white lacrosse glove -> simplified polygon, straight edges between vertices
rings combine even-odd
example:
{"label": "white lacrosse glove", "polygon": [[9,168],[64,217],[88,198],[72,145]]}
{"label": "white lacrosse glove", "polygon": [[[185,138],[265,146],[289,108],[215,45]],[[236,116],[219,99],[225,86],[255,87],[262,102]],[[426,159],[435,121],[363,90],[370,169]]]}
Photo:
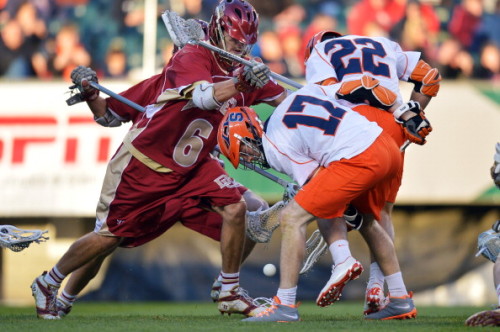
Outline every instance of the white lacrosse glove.
{"label": "white lacrosse glove", "polygon": [[478,251],[475,257],[482,255],[486,258],[493,262],[496,262],[497,257],[500,252],[500,234],[495,231],[499,229],[500,221],[497,221],[490,230],[486,231],[482,233],[478,236]]}
{"label": "white lacrosse glove", "polygon": [[87,101],[92,101],[98,98],[99,90],[92,87],[88,82],[93,82],[98,83],[97,75],[95,71],[88,67],[78,66],[71,73],[71,77],[72,81],[76,87],[80,90],[82,100]]}

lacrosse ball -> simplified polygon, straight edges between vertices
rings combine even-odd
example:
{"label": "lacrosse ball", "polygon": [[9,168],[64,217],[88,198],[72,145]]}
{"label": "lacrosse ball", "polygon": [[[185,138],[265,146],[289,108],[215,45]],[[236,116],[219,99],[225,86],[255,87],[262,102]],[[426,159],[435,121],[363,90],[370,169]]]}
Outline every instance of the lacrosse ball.
{"label": "lacrosse ball", "polygon": [[274,264],[268,263],[270,264],[266,264],[263,268],[263,272],[265,276],[271,277],[275,275],[277,270],[276,266]]}

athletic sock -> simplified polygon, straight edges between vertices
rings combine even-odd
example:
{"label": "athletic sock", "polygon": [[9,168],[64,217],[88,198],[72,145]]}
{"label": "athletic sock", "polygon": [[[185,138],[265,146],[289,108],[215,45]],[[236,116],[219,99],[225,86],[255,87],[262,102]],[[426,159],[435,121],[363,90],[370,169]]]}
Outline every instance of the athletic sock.
{"label": "athletic sock", "polygon": [[290,306],[295,305],[296,300],[297,286],[292,288],[287,289],[283,289],[279,288],[276,296],[280,299],[281,303],[281,304]]}
{"label": "athletic sock", "polygon": [[67,307],[72,306],[75,301],[77,297],[77,295],[72,295],[66,292],[68,291],[65,290],[64,289],[58,297],[59,300],[64,303]]}
{"label": "athletic sock", "polygon": [[398,272],[391,275],[385,277],[385,281],[387,282],[390,297],[403,297],[408,295],[407,290],[402,277],[402,272]]}
{"label": "athletic sock", "polygon": [[66,276],[67,275],[63,275],[58,269],[56,265],[45,275],[44,279],[47,283],[57,287],[59,287]]}
{"label": "athletic sock", "polygon": [[229,291],[233,289],[234,287],[239,285],[239,272],[237,273],[225,273],[221,270],[221,292],[225,291]]}
{"label": "athletic sock", "polygon": [[372,262],[370,266],[370,273],[367,288],[373,288],[375,284],[379,286],[383,291],[384,283],[384,276],[379,266],[376,262]]}
{"label": "athletic sock", "polygon": [[348,258],[352,256],[350,251],[349,244],[347,240],[338,240],[334,242],[329,246],[329,247],[333,260],[334,264],[337,265],[343,262]]}

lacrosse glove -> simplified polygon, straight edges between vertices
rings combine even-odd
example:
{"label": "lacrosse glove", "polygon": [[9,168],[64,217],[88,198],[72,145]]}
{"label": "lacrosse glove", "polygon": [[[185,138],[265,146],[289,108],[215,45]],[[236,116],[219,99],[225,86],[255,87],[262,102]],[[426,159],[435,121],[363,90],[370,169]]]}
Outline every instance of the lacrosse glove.
{"label": "lacrosse glove", "polygon": [[[417,144],[422,145],[426,143],[425,137],[433,130],[430,123],[425,116],[423,111],[421,111],[419,102],[413,101],[409,101],[398,108],[395,113],[399,115],[397,120],[402,123],[403,128],[406,138],[410,141]],[[406,120],[401,120],[399,116],[409,111],[415,113],[414,116]]]}
{"label": "lacrosse glove", "polygon": [[89,82],[93,82],[98,83],[98,79],[95,71],[88,67],[78,66],[72,71],[71,76],[72,81],[76,87],[80,90],[82,100],[87,101],[91,101],[96,100],[99,94],[99,90],[96,89],[90,86]]}
{"label": "lacrosse glove", "polygon": [[261,88],[269,82],[270,78],[270,70],[266,65],[261,62],[252,59],[252,66],[248,66],[240,67],[236,72],[237,76],[236,77],[235,86],[237,90],[243,92],[247,92],[252,90],[256,88]]}
{"label": "lacrosse glove", "polygon": [[494,230],[498,230],[500,224],[500,220],[493,225],[493,229],[488,230],[482,233],[478,237],[478,251],[476,257],[481,254],[486,258],[493,262],[496,262],[497,257],[500,252],[500,234]]}

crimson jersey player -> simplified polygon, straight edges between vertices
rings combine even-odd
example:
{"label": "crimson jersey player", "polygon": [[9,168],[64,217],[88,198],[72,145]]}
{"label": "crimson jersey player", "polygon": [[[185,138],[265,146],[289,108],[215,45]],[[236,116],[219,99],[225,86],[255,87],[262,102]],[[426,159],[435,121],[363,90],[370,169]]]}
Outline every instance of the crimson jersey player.
{"label": "crimson jersey player", "polygon": [[[89,81],[97,81],[96,73],[89,68],[79,67],[72,72],[72,80],[77,85],[98,123],[109,127],[118,126],[123,122],[132,121],[133,125],[119,148],[109,163],[98,204],[95,230],[75,242],[53,268],[35,279],[32,286],[38,317],[46,319],[57,319],[68,313],[76,296],[97,272],[104,258],[119,246],[134,247],[145,243],[159,236],[179,221],[189,228],[221,242],[222,271],[212,290],[220,313],[240,313],[250,317],[263,310],[239,286],[239,271],[242,258],[249,254],[253,243],[245,248],[245,216],[246,206],[241,194],[244,190],[228,176],[217,160],[210,155],[216,144],[217,128],[227,108],[235,106],[247,106],[263,102],[276,106],[287,96],[285,90],[269,79],[269,68],[254,59],[251,67],[243,67],[199,46],[187,45],[176,53],[161,73],[146,80],[121,93],[125,97],[146,108],[142,113],[113,99],[104,99],[98,96],[98,91],[90,87]],[[209,24],[209,39],[212,44],[239,56],[247,56],[252,45],[257,41],[258,15],[250,4],[243,0],[222,0],[217,6]],[[57,299],[59,285],[69,273],[72,277]]]}

